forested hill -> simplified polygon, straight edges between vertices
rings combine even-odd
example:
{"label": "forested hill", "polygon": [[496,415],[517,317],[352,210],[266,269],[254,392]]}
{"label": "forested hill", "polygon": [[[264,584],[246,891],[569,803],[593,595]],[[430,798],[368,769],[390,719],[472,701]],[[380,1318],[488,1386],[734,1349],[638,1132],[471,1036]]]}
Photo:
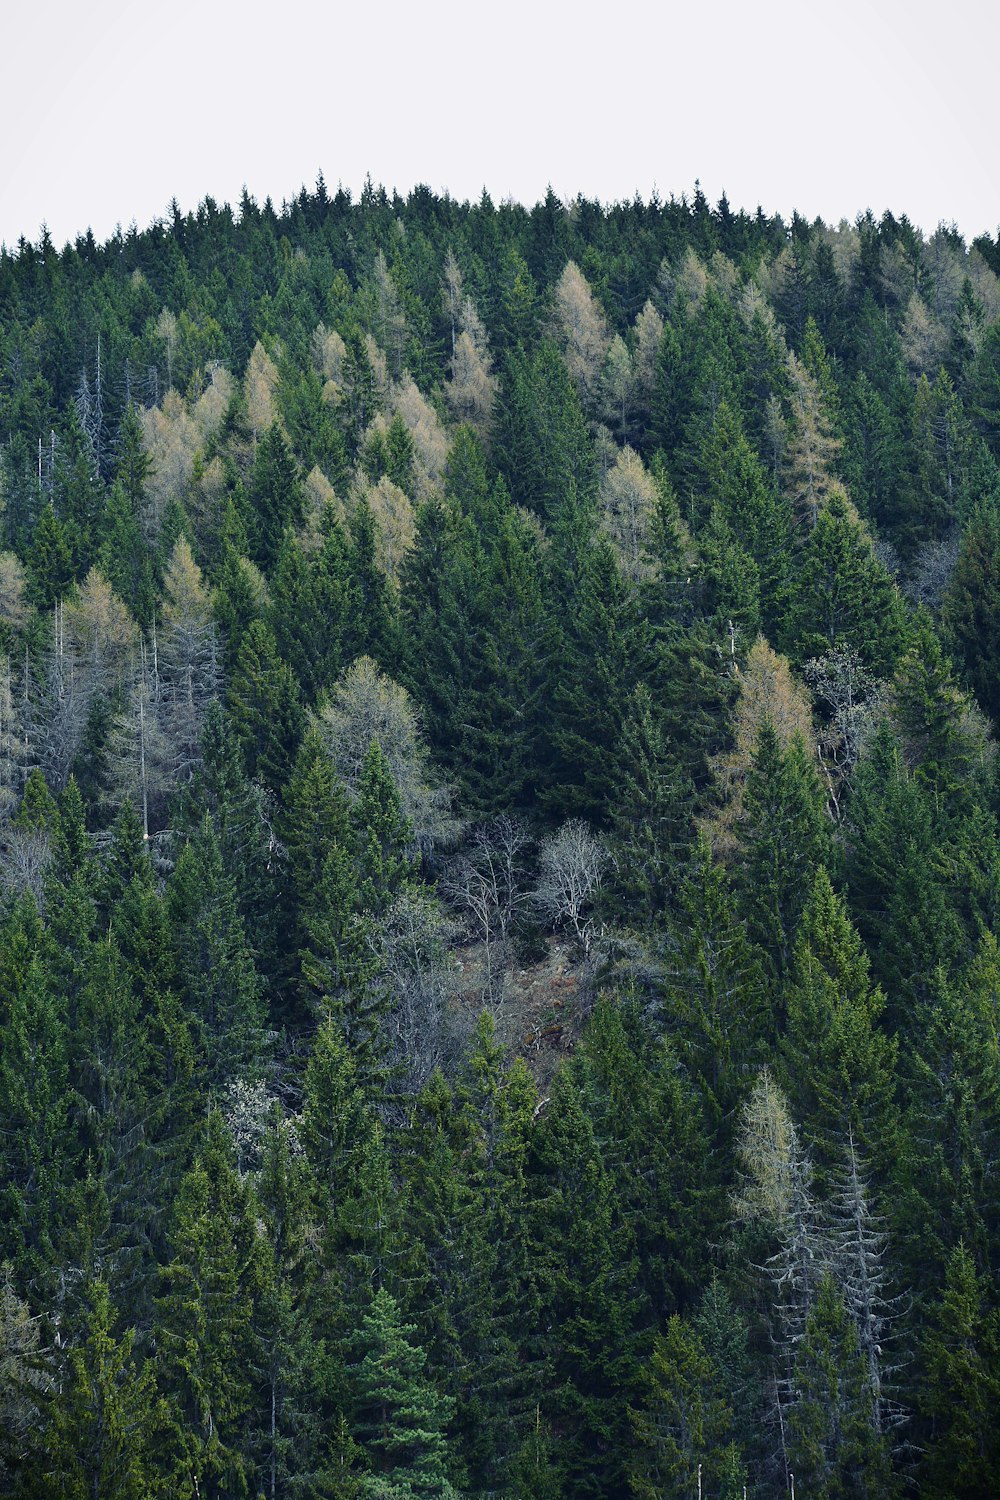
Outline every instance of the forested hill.
{"label": "forested hill", "polygon": [[249,199],[59,251],[47,238],[0,256],[0,1489],[22,1500],[289,1500],[487,1496],[513,1500],[695,1499],[724,1500],[806,1497],[987,1497],[1000,1474],[1000,834],[1000,242],[868,215],[837,227],[734,213],[726,202],[465,204],[430,194],[330,196],[322,182],[279,212]]}

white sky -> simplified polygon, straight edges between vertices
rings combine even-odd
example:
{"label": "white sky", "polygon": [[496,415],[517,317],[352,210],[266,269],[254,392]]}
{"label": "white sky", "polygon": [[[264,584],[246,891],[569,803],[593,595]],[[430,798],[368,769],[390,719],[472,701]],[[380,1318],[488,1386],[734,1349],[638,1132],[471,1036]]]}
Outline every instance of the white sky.
{"label": "white sky", "polygon": [[207,196],[236,203],[242,186],[279,204],[323,170],[328,184],[360,188],[366,175],[404,192],[419,181],[462,198],[490,194],[534,203],[550,182],[562,198],[581,193],[607,200],[691,191],[696,177],[713,203],[725,188],[733,206],[850,220],[867,207],[906,214],[927,231],[953,219],[968,238],[1000,226],[1000,130],[995,106],[1000,14],[996,0],[831,0],[685,1],[506,0],[489,8],[455,0],[326,1],[168,0],[161,5],[123,0],[0,0],[0,242],[37,238],[43,220],[59,245],[91,226],[99,239],[134,220],[143,228],[176,196],[185,211]]}

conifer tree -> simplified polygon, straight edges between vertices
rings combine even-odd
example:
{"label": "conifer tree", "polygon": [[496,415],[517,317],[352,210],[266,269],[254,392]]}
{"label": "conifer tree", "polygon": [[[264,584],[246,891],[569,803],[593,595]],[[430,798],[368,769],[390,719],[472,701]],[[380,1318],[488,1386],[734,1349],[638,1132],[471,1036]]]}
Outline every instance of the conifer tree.
{"label": "conifer tree", "polygon": [[773,727],[766,721],[760,732],[746,786],[739,837],[743,855],[740,877],[741,902],[751,938],[763,949],[771,974],[784,977],[791,965],[793,936],[817,867],[831,859],[830,832],[819,781],[801,738],[797,734],[783,754]]}
{"label": "conifer tree", "polygon": [[266,431],[257,446],[251,483],[251,494],[254,516],[255,547],[253,557],[266,572],[270,572],[278,556],[286,527],[298,524],[302,520],[303,501],[301,481],[297,464],[279,425],[275,422]]}
{"label": "conifer tree", "polygon": [[864,1156],[884,1169],[893,1156],[892,1099],[895,1049],[879,1028],[884,999],[870,983],[868,959],[824,868],[818,868],[796,934],[788,1002],[788,1028],[783,1044],[785,1085],[815,1162],[827,1171],[838,1160],[849,1138]]}
{"label": "conifer tree", "polygon": [[255,966],[237,905],[235,883],[224,873],[218,839],[208,813],[194,838],[182,851],[169,884],[168,903],[182,994],[193,1025],[199,1032],[211,1083],[217,1085],[253,1070],[262,1061],[264,1012],[261,980]]}
{"label": "conifer tree", "polygon": [[648,1500],[669,1494],[700,1494],[733,1500],[741,1494],[745,1475],[740,1455],[732,1440],[733,1416],[722,1393],[720,1379],[695,1330],[676,1314],[669,1318],[663,1333],[657,1334],[651,1354],[641,1373],[641,1403],[631,1413],[638,1450],[631,1462],[631,1493]]}
{"label": "conifer tree", "polygon": [[855,1329],[846,1312],[831,1275],[825,1274],[820,1281],[815,1306],[809,1316],[795,1360],[794,1374],[796,1397],[788,1413],[788,1464],[802,1492],[824,1497],[885,1495],[890,1484],[890,1463],[885,1440],[875,1429],[873,1397]]}
{"label": "conifer tree", "polygon": [[64,1370],[60,1372],[60,1399],[54,1408],[52,1424],[45,1437],[46,1456],[29,1491],[33,1495],[85,1500],[97,1495],[113,1500],[145,1500],[156,1484],[150,1460],[151,1430],[155,1423],[155,1386],[151,1366],[140,1367],[134,1354],[135,1328],[116,1339],[114,1333],[116,1318],[105,1282],[97,1279],[88,1290],[88,1308],[82,1341],[67,1352]]}
{"label": "conifer tree", "polygon": [[1000,1320],[995,1309],[989,1308],[982,1279],[977,1273],[974,1259],[960,1240],[948,1258],[942,1294],[933,1309],[922,1347],[924,1374],[920,1403],[921,1414],[927,1424],[927,1450],[922,1469],[922,1491],[934,1500],[946,1496],[959,1500],[981,1494],[990,1487],[1000,1456],[994,1417],[1000,1397]]}
{"label": "conifer tree", "polygon": [[222,1121],[215,1111],[209,1114],[199,1152],[181,1183],[174,1208],[169,1261],[162,1272],[162,1293],[157,1303],[156,1333],[162,1388],[157,1436],[162,1470],[174,1493],[189,1500],[201,1494],[245,1493],[250,1475],[245,1434],[254,1399],[253,1371],[257,1363],[252,1319],[261,1276],[255,1215],[250,1195],[231,1166]]}
{"label": "conifer tree", "polygon": [[446,1429],[452,1413],[452,1401],[437,1392],[424,1372],[427,1355],[413,1339],[415,1325],[403,1323],[397,1302],[385,1289],[378,1290],[356,1336],[356,1361],[353,1371],[356,1413],[353,1428],[371,1470],[362,1480],[360,1494],[374,1497],[391,1494],[405,1500],[429,1497],[451,1500],[456,1493],[449,1480]]}

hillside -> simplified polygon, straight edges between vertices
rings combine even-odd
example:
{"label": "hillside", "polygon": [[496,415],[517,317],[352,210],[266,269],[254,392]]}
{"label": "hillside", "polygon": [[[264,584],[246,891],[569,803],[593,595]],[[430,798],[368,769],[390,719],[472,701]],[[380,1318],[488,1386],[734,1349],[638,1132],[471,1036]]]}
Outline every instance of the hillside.
{"label": "hillside", "polygon": [[1000,955],[1000,240],[922,233],[890,214],[835,226],[736,213],[724,201],[461,203],[429,193],[330,195],[322,181],[285,206],[213,203],[104,243],[24,244],[0,259],[0,1494],[18,1497],[508,1497],[512,1500],[695,1496],[805,1496],[984,1496],[996,1487],[1000,1385]]}

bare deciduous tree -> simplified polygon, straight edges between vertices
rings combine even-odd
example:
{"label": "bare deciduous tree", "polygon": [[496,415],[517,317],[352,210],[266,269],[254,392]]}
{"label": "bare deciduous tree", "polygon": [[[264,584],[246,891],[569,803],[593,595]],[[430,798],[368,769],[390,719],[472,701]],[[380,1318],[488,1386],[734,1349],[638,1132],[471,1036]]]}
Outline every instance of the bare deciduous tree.
{"label": "bare deciduous tree", "polygon": [[389,1061],[397,1072],[398,1086],[406,1093],[417,1093],[438,1067],[445,1063],[455,1050],[457,1017],[449,1003],[457,988],[457,966],[447,946],[453,930],[440,906],[426,888],[407,886],[401,890],[370,939],[378,962],[378,972],[373,982],[385,995],[385,1017],[382,1024],[389,1032]]}
{"label": "bare deciduous tree", "polygon": [[609,860],[608,852],[598,837],[581,820],[568,820],[542,843],[540,851],[540,873],[533,895],[533,901],[542,916],[554,926],[570,926],[581,945],[585,956],[589,958],[595,929],[591,908]]}
{"label": "bare deciduous tree", "polygon": [[445,893],[459,909],[467,914],[484,949],[484,1003],[496,1016],[502,1007],[512,933],[516,920],[532,899],[525,886],[526,856],[532,840],[524,825],[505,814],[474,830],[468,850],[451,863],[442,884]]}
{"label": "bare deciduous tree", "polygon": [[822,656],[804,663],[803,674],[821,704],[825,705],[830,714],[830,724],[819,740],[820,759],[827,779],[834,816],[839,818],[841,793],[860,757],[864,744],[885,709],[884,684],[867,671],[855,649],[849,646],[833,648]]}

